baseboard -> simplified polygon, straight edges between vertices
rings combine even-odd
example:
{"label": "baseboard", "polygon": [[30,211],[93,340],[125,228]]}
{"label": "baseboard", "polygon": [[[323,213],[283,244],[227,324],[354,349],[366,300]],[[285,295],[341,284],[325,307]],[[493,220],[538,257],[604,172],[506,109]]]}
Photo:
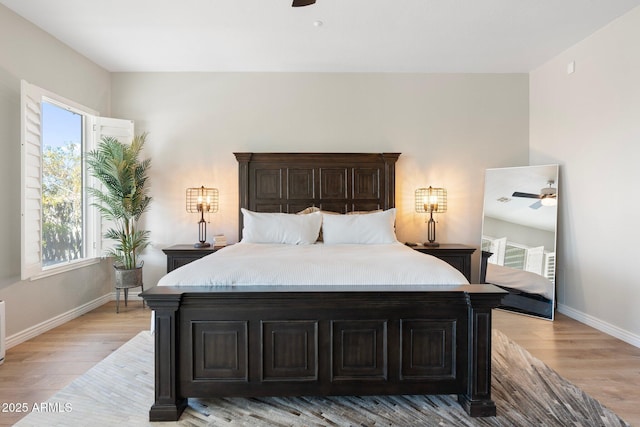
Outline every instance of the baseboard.
{"label": "baseboard", "polygon": [[[141,301],[144,299],[143,298],[139,296],[140,292],[138,289],[137,291],[133,291],[129,292],[128,297],[128,301]],[[121,304],[124,304],[124,293],[125,292],[121,291],[120,296],[120,300]],[[116,293],[114,290],[111,294],[111,301],[116,301]]]}
{"label": "baseboard", "polygon": [[590,326],[600,331],[626,342],[636,347],[640,348],[640,336],[632,333],[616,326],[603,321],[602,320],[562,304],[558,304],[557,311],[567,316]]}
{"label": "baseboard", "polygon": [[11,348],[67,322],[93,310],[112,300],[115,300],[115,295],[108,294],[94,300],[38,324],[10,336],[6,338],[6,343],[7,349]]}

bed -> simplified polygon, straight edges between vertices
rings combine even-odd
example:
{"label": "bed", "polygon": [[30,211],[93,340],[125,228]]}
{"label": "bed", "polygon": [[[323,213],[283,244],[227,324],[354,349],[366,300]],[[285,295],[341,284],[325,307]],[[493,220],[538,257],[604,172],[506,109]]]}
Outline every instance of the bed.
{"label": "bed", "polygon": [[507,291],[508,295],[504,297],[499,308],[524,314],[554,320],[554,307],[555,287],[554,282],[539,274],[496,264],[486,261],[492,253],[483,251],[483,264],[481,272],[481,282],[495,285]]}
{"label": "bed", "polygon": [[[499,305],[505,291],[491,285],[467,285],[464,276],[449,278],[447,283],[432,283],[420,272],[418,278],[356,274],[357,278],[330,284],[331,277],[350,274],[345,266],[325,277],[312,270],[316,261],[296,266],[309,277],[320,277],[320,281],[305,282],[298,276],[283,280],[277,267],[258,286],[235,276],[240,268],[231,268],[222,282],[202,283],[194,275],[237,262],[250,272],[261,256],[240,252],[253,242],[244,235],[243,242],[221,250],[194,263],[193,270],[182,267],[161,279],[161,284],[141,294],[154,313],[155,356],[155,398],[149,413],[150,421],[173,421],[178,420],[190,397],[259,396],[433,394],[454,394],[471,417],[496,415],[496,407],[491,398],[491,309]],[[376,218],[386,218],[395,206],[395,165],[398,153],[235,153],[239,164],[240,235],[248,230],[264,230],[244,223],[265,218],[262,214],[252,217],[252,213],[299,213],[310,207],[337,214],[326,222],[344,226],[362,220],[342,214],[377,211]],[[395,243],[384,243],[395,251],[408,251],[428,264],[435,259]],[[327,252],[331,242],[297,245],[305,250]],[[339,227],[322,238],[334,241],[342,237]],[[363,258],[378,252],[375,244],[365,246]],[[291,245],[276,245],[275,250],[289,251]],[[273,253],[262,252],[262,258],[269,260]],[[260,243],[253,250],[266,250]],[[341,258],[356,261],[349,254]],[[369,233],[358,233],[366,240]]]}

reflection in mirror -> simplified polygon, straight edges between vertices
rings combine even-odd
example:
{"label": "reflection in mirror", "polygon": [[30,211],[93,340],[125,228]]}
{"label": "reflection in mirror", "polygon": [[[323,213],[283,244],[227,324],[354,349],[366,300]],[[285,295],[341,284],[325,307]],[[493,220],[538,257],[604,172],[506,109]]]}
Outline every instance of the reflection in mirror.
{"label": "reflection in mirror", "polygon": [[555,259],[556,245],[558,165],[490,169],[486,170],[482,237],[483,265],[481,275],[486,283],[492,283],[505,289],[510,292],[503,300],[501,308],[516,312],[553,320],[555,304]]}

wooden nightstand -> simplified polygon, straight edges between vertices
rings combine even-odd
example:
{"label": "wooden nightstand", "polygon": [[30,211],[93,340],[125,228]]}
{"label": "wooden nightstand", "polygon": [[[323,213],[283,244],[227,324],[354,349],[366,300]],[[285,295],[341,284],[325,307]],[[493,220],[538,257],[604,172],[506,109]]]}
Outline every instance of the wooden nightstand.
{"label": "wooden nightstand", "polygon": [[427,247],[419,243],[417,246],[408,246],[413,249],[423,253],[429,254],[445,261],[461,272],[471,282],[471,255],[477,250],[473,247],[460,244],[441,244],[437,247]]}
{"label": "wooden nightstand", "polygon": [[167,257],[167,273],[177,268],[215,252],[226,246],[213,246],[206,248],[194,248],[193,245],[181,244],[180,245],[176,245],[163,249],[163,251]]}

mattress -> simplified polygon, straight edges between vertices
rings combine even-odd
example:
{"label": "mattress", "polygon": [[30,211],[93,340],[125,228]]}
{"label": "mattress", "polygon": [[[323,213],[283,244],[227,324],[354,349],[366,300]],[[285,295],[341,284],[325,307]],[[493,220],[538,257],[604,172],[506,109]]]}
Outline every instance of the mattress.
{"label": "mattress", "polygon": [[291,286],[318,285],[458,285],[469,283],[463,274],[444,261],[430,255],[420,253],[400,243],[386,244],[337,244],[331,245],[319,243],[310,245],[260,244],[242,242],[225,248],[172,271],[160,279],[158,286],[204,286],[213,287],[236,286],[275,285]]}

